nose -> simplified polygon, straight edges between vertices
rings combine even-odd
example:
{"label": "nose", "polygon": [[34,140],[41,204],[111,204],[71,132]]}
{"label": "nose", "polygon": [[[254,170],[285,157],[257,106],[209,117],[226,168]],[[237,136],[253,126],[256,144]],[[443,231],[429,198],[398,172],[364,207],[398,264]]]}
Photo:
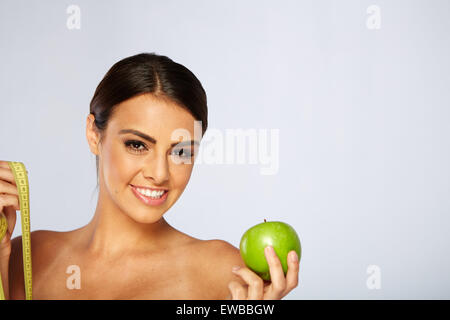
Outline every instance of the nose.
{"label": "nose", "polygon": [[159,156],[155,158],[148,164],[144,173],[144,175],[147,179],[151,179],[155,185],[161,185],[168,180],[169,176],[169,172],[168,163],[167,159],[163,156]]}

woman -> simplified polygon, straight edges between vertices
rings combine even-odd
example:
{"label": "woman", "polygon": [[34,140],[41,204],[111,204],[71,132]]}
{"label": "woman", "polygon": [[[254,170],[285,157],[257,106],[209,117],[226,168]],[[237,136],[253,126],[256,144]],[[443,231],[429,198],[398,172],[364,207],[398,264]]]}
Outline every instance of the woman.
{"label": "woman", "polygon": [[[288,256],[288,274],[284,275],[279,259],[272,251],[266,251],[272,282],[266,282],[244,265],[238,249],[223,240],[201,240],[190,236],[169,225],[163,216],[175,203],[183,192],[190,178],[200,141],[207,128],[207,101],[205,92],[200,82],[190,70],[165,56],[143,53],[120,60],[109,70],[98,86],[91,102],[86,124],[86,135],[90,150],[96,157],[99,192],[97,207],[93,218],[86,226],[67,232],[40,230],[31,233],[34,299],[280,299],[297,286],[299,265],[294,250]],[[0,246],[0,268],[6,299],[25,299],[20,236],[10,240],[16,221],[16,212],[19,208],[17,187],[7,163],[3,160],[0,164],[0,208],[8,220],[8,231]],[[78,270],[81,286],[75,289],[68,284],[68,270]],[[195,132],[199,122],[201,135]]]}

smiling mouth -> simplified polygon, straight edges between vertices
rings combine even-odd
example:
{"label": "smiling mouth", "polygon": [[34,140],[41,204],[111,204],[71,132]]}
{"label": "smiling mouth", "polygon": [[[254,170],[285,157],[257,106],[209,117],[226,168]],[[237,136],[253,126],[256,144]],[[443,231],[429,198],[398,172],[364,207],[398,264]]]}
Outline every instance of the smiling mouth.
{"label": "smiling mouth", "polygon": [[135,188],[135,190],[136,190],[145,196],[154,198],[158,198],[164,194],[164,192],[168,192],[168,189],[162,188],[155,188],[136,186],[131,184],[129,185]]}
{"label": "smiling mouth", "polygon": [[167,198],[167,195],[169,191],[164,189],[155,190],[155,189],[152,190],[148,188],[143,188],[137,187],[133,185],[130,185],[135,196],[143,202],[148,205],[159,205],[163,203],[164,203]]}

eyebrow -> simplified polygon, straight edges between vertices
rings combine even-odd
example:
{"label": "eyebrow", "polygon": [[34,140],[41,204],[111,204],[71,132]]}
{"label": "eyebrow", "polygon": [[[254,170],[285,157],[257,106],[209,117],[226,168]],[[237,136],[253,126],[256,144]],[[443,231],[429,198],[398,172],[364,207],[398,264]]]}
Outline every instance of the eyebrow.
{"label": "eyebrow", "polygon": [[[130,133],[138,136],[154,144],[158,141],[154,138],[148,135],[137,130],[131,129],[123,129],[119,131],[119,134],[125,134]],[[171,147],[177,146],[194,145],[199,145],[199,142],[195,140],[188,140],[190,141],[186,141],[176,142],[171,144]]]}

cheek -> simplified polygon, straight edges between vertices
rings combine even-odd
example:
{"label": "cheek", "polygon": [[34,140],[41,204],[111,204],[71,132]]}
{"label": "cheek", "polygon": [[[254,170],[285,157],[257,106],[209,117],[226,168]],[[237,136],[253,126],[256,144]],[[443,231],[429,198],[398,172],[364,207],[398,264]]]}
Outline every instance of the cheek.
{"label": "cheek", "polygon": [[172,184],[174,188],[178,188],[182,190],[184,190],[190,179],[192,173],[193,167],[192,165],[175,165],[171,170],[172,172],[171,176],[172,180]]}
{"label": "cheek", "polygon": [[128,157],[125,151],[121,150],[120,146],[114,147],[109,146],[105,151],[104,162],[104,167],[106,183],[112,192],[117,193],[121,187],[120,185],[129,180],[132,174],[133,170],[133,162],[129,156]]}

